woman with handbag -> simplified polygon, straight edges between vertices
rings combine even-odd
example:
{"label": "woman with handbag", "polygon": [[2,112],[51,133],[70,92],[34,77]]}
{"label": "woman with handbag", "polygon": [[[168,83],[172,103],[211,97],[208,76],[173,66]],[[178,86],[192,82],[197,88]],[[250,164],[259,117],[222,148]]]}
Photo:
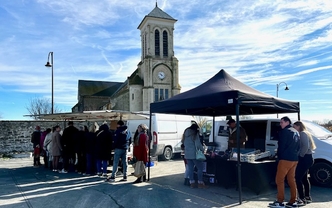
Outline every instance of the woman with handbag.
{"label": "woman with handbag", "polygon": [[[200,157],[199,159],[200,154],[204,151],[203,145],[201,144],[199,136],[199,127],[198,125],[194,123],[184,131],[183,139],[182,143],[183,143],[185,148],[184,153],[184,158],[187,160],[189,179],[191,189],[192,188],[207,188],[203,181],[203,161]],[[194,169],[195,165],[197,169],[198,184],[197,186],[194,177]]]}
{"label": "woman with handbag", "polygon": [[[133,148],[133,155],[136,160],[136,165],[138,164],[137,162],[139,161],[143,161],[139,163],[142,165],[143,163],[144,167],[144,171],[145,169],[145,164],[147,164],[148,160],[148,143],[149,139],[148,134],[148,128],[146,124],[140,124],[137,129],[138,133],[138,135],[135,134]],[[147,181],[146,180],[146,176],[144,173],[143,176],[141,176],[137,177],[137,180],[132,183],[141,183],[143,179],[143,182]]]}

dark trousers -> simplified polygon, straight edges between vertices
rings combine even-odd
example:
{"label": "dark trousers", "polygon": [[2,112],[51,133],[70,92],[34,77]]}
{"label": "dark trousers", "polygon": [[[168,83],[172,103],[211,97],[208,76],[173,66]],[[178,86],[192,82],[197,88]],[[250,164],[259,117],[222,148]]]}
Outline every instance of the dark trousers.
{"label": "dark trousers", "polygon": [[299,157],[298,166],[297,164],[295,175],[296,182],[298,193],[298,197],[301,199],[303,199],[310,196],[310,192],[311,186],[308,177],[309,168],[313,165],[314,161],[312,155],[313,154],[307,154],[303,157]]}
{"label": "dark trousers", "polygon": [[78,153],[77,156],[78,162],[76,167],[78,172],[86,172],[86,166],[87,164],[86,159],[87,159],[85,154],[81,153]]}

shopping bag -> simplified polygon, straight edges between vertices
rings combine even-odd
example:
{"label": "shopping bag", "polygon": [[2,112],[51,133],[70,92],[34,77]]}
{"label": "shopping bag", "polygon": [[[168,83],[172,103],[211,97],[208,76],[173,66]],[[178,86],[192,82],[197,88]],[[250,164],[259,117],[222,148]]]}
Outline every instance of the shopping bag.
{"label": "shopping bag", "polygon": [[135,163],[134,172],[134,176],[139,177],[140,177],[146,174],[144,162],[142,161],[138,161]]}
{"label": "shopping bag", "polygon": [[207,160],[206,159],[205,155],[204,154],[201,150],[197,149],[196,152],[196,160],[203,161]]}

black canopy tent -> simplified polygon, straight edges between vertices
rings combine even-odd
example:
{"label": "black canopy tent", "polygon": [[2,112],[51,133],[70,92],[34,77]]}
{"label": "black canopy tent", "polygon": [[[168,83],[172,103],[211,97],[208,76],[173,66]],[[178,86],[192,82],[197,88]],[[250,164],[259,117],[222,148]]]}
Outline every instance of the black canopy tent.
{"label": "black canopy tent", "polygon": [[[152,113],[180,114],[185,115],[208,116],[214,117],[219,116],[236,115],[236,120],[239,120],[239,115],[277,114],[278,113],[298,113],[298,119],[300,119],[300,111],[299,102],[293,102],[277,98],[254,89],[235,79],[222,69],[217,74],[207,81],[193,89],[177,95],[169,99],[163,101],[152,103],[150,105],[150,126],[151,122]],[[241,172],[240,153],[239,142],[240,136],[238,131],[237,133],[238,146],[237,150],[238,176],[239,200],[240,204],[242,203]],[[239,128],[239,124],[237,121],[237,128]]]}

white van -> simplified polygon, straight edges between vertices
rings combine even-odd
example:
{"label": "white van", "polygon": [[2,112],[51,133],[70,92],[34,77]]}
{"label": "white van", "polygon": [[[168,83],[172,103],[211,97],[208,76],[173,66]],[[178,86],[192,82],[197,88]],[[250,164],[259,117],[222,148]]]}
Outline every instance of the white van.
{"label": "white van", "polygon": [[[170,160],[175,153],[181,153],[181,141],[184,130],[191,125],[191,122],[195,119],[191,116],[182,115],[162,114],[152,114],[152,123],[150,132],[152,137],[151,146],[150,145],[151,151],[151,156],[160,156],[164,160]],[[149,128],[149,119],[143,119],[141,120],[127,120],[127,125],[133,137],[139,124],[145,123]]]}
{"label": "white van", "polygon": [[[312,136],[317,147],[313,155],[315,163],[310,169],[310,179],[313,184],[328,187],[332,187],[332,133],[319,125],[309,121],[301,120],[305,125]],[[262,152],[269,151],[271,156],[275,155],[277,147],[277,141],[275,136],[280,129],[280,119],[272,119],[248,119],[240,121],[240,125],[245,129],[248,136],[248,140],[245,146],[247,148],[251,148],[258,149]],[[227,147],[227,133],[228,129],[226,121],[215,121],[215,138],[214,140],[211,132],[209,139],[210,142],[215,141],[223,152]]]}

